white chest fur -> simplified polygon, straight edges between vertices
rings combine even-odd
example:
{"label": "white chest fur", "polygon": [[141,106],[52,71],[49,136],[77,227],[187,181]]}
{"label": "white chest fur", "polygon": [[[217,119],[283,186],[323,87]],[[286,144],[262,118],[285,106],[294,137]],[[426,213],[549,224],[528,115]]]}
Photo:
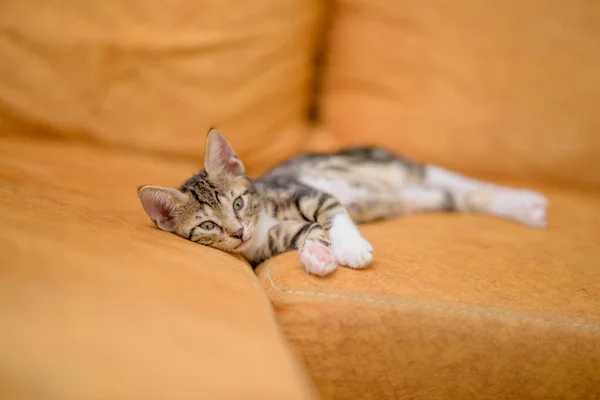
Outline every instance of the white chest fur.
{"label": "white chest fur", "polygon": [[263,249],[267,245],[269,236],[269,232],[272,228],[281,222],[269,215],[261,214],[254,232],[249,248],[243,252],[243,255],[248,258],[252,259],[255,254]]}

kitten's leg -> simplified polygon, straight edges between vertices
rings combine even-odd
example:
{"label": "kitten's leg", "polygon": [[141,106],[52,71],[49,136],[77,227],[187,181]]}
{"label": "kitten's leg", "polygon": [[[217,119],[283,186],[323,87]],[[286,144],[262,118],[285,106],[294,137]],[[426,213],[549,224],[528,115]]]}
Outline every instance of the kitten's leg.
{"label": "kitten's leg", "polygon": [[269,251],[271,256],[295,249],[299,250],[301,262],[308,273],[321,276],[327,275],[335,270],[337,266],[335,258],[330,248],[329,238],[321,225],[315,222],[284,221],[269,230]]}
{"label": "kitten's leg", "polygon": [[372,254],[373,248],[370,243],[361,236],[359,231],[346,211],[336,214],[331,217],[331,228],[329,232],[333,254],[338,262],[342,265],[354,268],[363,268],[367,266],[372,262],[373,256]]}
{"label": "kitten's leg", "polygon": [[325,193],[321,193],[314,214],[316,221],[328,232],[331,243],[331,249],[336,259],[341,265],[353,268],[363,268],[370,264],[373,258],[372,254],[373,248],[362,236],[347,211],[335,197]]}
{"label": "kitten's leg", "polygon": [[389,198],[381,197],[371,200],[361,200],[348,205],[348,209],[354,220],[361,222],[370,222],[393,217],[400,215],[407,215],[413,213],[431,211],[472,211],[470,204],[464,197],[449,190],[411,184],[413,185],[404,185],[394,196]]}
{"label": "kitten's leg", "polygon": [[[533,191],[505,187],[472,179],[436,166],[427,166],[425,170],[424,185],[429,188],[435,188],[445,191],[446,200],[445,205],[449,208],[453,207],[460,211],[485,213],[516,221],[534,227],[543,227],[547,226],[546,217],[547,200],[544,196]],[[429,197],[425,196],[428,201],[434,201]]]}

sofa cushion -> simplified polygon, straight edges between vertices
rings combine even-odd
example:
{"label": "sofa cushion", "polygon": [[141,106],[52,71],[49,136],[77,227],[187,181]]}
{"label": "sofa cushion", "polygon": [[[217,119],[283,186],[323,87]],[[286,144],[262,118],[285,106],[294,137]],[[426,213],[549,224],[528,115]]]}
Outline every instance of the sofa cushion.
{"label": "sofa cushion", "polygon": [[309,104],[313,70],[313,54],[321,19],[320,1],[299,2],[288,0],[178,0],[166,6],[164,2],[131,0],[125,1],[108,0],[91,6],[86,2],[55,0],[43,1],[25,0],[3,4],[0,16],[0,126],[33,135],[45,135],[146,150],[150,152],[196,160],[202,159],[204,138],[210,126],[221,127],[251,171],[259,163],[272,162],[297,150],[306,135],[303,125]]}
{"label": "sofa cushion", "polygon": [[0,390],[6,399],[139,399],[162,398],[185,399],[306,399],[315,398],[310,383],[280,334],[268,300],[248,264],[224,253],[198,245],[157,229],[145,215],[137,199],[136,188],[143,183],[175,184],[197,168],[190,163],[169,163],[152,158],[98,150],[81,145],[36,141],[31,143],[0,137],[0,255]]}
{"label": "sofa cushion", "polygon": [[600,2],[581,0],[566,1],[510,0],[496,2],[475,0],[447,1],[343,0],[337,2],[330,32],[323,95],[323,116],[326,132],[334,137],[338,146],[368,142],[385,145],[412,157],[480,176],[501,175],[527,179],[600,186],[600,134],[600,116],[597,110],[600,96]]}
{"label": "sofa cushion", "polygon": [[340,268],[326,279],[309,276],[303,271],[296,254],[288,253],[268,261],[258,269],[258,275],[269,294],[286,335],[303,358],[323,397],[333,399],[417,398],[421,399],[600,398],[600,267],[600,194],[540,188],[550,199],[550,224],[548,230],[536,230],[491,217],[453,214],[421,214],[364,226],[361,230],[374,247],[375,262],[363,271]]}

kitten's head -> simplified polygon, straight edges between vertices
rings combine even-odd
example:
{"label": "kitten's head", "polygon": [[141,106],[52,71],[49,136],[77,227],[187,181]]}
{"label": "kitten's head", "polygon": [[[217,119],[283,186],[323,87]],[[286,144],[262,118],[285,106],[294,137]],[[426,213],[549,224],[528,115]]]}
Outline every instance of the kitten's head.
{"label": "kitten's head", "polygon": [[218,129],[211,128],[207,137],[204,168],[200,173],[192,177],[179,189],[147,185],[139,188],[138,193],[144,209],[153,222],[161,229],[178,235],[198,243],[229,252],[241,252],[247,249],[256,228],[261,207],[251,182],[245,174],[244,166]]}

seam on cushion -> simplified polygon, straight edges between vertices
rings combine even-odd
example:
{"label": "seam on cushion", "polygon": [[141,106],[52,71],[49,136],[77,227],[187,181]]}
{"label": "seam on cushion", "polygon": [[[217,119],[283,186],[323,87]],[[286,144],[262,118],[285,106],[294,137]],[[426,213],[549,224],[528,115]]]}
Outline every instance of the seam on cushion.
{"label": "seam on cushion", "polygon": [[530,322],[558,326],[580,328],[592,331],[600,331],[600,326],[589,324],[583,324],[571,322],[524,317],[507,314],[486,312],[453,307],[447,307],[410,302],[402,301],[392,301],[379,299],[371,297],[366,297],[327,292],[295,290],[288,288],[282,288],[277,285],[272,278],[269,266],[270,263],[275,264],[272,260],[271,262],[265,262],[263,267],[267,275],[271,287],[281,293],[294,295],[324,297],[345,300],[404,307],[418,309],[427,309],[455,314],[482,316],[512,320],[520,322]]}

